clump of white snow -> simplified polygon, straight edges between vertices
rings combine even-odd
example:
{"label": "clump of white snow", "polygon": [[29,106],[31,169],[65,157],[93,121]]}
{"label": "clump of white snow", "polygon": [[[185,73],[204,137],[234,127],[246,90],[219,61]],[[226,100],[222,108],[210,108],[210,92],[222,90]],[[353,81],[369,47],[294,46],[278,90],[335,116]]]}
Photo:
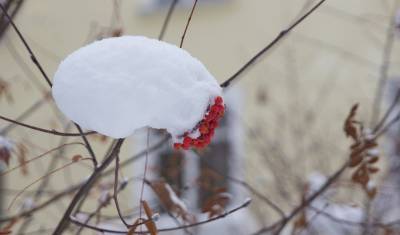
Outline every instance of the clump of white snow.
{"label": "clump of white snow", "polygon": [[202,63],[184,50],[170,44],[140,36],[123,36],[123,37],[103,39],[81,48],[69,55],[60,65],[54,76],[53,95],[57,105],[66,116],[83,127],[114,138],[123,138],[129,136],[136,130],[146,126],[159,129],[165,129],[175,138],[193,129],[199,121],[203,118],[208,106],[214,98],[221,95],[221,89],[214,77],[210,74]]}

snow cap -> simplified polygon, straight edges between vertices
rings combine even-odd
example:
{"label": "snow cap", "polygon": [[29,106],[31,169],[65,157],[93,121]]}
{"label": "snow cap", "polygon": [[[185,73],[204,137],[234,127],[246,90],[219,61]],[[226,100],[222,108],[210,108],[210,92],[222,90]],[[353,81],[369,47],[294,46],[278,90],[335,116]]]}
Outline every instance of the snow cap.
{"label": "snow cap", "polygon": [[158,129],[165,129],[175,138],[194,128],[204,115],[208,106],[214,98],[221,95],[222,90],[218,83],[201,62],[182,49],[164,42],[140,36],[124,36],[122,37],[104,39],[85,46],[70,54],[59,66],[54,77],[52,93],[57,105],[66,116],[83,127],[114,138],[124,138],[132,134],[136,130],[146,126]]}

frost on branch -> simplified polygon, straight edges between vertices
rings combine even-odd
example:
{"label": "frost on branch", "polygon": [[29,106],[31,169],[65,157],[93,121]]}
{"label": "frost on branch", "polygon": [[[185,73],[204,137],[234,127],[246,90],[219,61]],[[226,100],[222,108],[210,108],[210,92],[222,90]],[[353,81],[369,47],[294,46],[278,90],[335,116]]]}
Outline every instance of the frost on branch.
{"label": "frost on branch", "polygon": [[175,141],[182,143],[185,135],[194,139],[200,137],[199,124],[203,119],[210,107],[221,94],[221,89],[214,77],[210,74],[202,63],[184,50],[170,44],[152,39],[136,36],[126,36],[122,37],[105,39],[95,42],[76,51],[69,55],[60,65],[54,76],[53,96],[58,106],[65,115],[83,127],[114,138],[124,138],[130,135],[136,130],[146,126],[158,129],[165,129],[171,134]]}

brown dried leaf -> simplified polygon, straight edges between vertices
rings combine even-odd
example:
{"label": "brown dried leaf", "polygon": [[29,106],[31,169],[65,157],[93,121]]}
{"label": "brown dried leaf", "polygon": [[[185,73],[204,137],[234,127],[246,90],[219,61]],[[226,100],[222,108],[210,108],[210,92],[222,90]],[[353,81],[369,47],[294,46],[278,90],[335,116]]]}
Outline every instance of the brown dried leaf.
{"label": "brown dried leaf", "polygon": [[208,213],[208,217],[211,218],[214,216],[217,216],[222,214],[225,212],[225,208],[229,202],[231,198],[231,195],[227,192],[225,188],[220,188],[215,191],[214,195],[213,195],[207,199],[203,206],[202,211],[204,213]]}
{"label": "brown dried leaf", "polygon": [[10,160],[11,154],[9,149],[5,147],[0,147],[0,161],[4,162],[7,166],[9,166],[9,162]]}
{"label": "brown dried leaf", "polygon": [[377,162],[378,162],[379,158],[378,156],[372,156],[374,157],[370,157],[372,158],[368,160],[369,165],[370,164],[373,164]]}
{"label": "brown dried leaf", "polygon": [[22,143],[19,143],[17,146],[17,151],[18,161],[21,166],[21,171],[22,175],[26,175],[28,174],[28,170],[26,162],[26,156],[28,152],[28,148]]}
{"label": "brown dried leaf", "polygon": [[394,231],[389,227],[385,227],[384,230],[384,235],[395,235]]}
{"label": "brown dried leaf", "polygon": [[358,131],[356,126],[355,125],[354,119],[357,112],[358,106],[358,104],[355,104],[351,109],[351,110],[348,116],[345,121],[344,126],[344,131],[348,137],[350,137],[349,136],[355,140],[359,139],[358,138]]}
{"label": "brown dried leaf", "polygon": [[129,229],[127,235],[132,235],[136,234],[136,230],[140,224],[144,221],[142,218],[137,218],[139,219],[136,219],[134,223]]}
{"label": "brown dried leaf", "polygon": [[101,143],[106,143],[109,138],[107,136],[100,134],[93,134],[95,135],[90,135],[90,139],[91,138],[95,141],[97,141]]}
{"label": "brown dried leaf", "polygon": [[142,202],[141,200],[146,216],[147,216],[147,220],[144,223],[144,224],[147,228],[151,235],[156,235],[157,233],[157,229],[156,225],[152,219],[153,215],[154,214],[152,210],[148,204],[147,201],[143,200]]}
{"label": "brown dried leaf", "polygon": [[350,156],[350,160],[349,167],[354,167],[358,165],[362,162],[363,158],[361,154],[357,154],[359,155]]}
{"label": "brown dried leaf", "polygon": [[378,146],[378,144],[375,139],[367,139],[366,141],[365,139],[364,148],[365,150],[374,148]]}
{"label": "brown dried leaf", "polygon": [[352,178],[353,181],[360,184],[365,187],[366,187],[370,179],[367,168],[365,164],[363,164],[353,173]]}
{"label": "brown dried leaf", "polygon": [[142,203],[143,207],[147,217],[150,219],[152,218],[153,214],[154,214],[152,210],[148,204],[147,201],[143,200]]}
{"label": "brown dried leaf", "polygon": [[379,170],[379,168],[373,166],[369,166],[368,169],[369,173],[373,174],[378,172]]}
{"label": "brown dried leaf", "polygon": [[370,199],[376,198],[375,197],[377,193],[377,189],[378,188],[374,187],[369,189],[367,188],[364,190],[366,191],[369,198]]}
{"label": "brown dried leaf", "polygon": [[350,149],[353,150],[359,148],[361,148],[359,147],[363,144],[361,142],[357,140],[357,141],[350,146]]}
{"label": "brown dried leaf", "polygon": [[6,224],[3,228],[0,229],[0,235],[2,235],[11,234],[12,232],[12,230],[11,230],[14,225],[18,222],[18,218],[15,218],[13,219]]}
{"label": "brown dried leaf", "polygon": [[303,211],[296,221],[295,221],[294,225],[294,229],[295,231],[299,229],[303,229],[308,227],[308,224],[306,216],[304,209]]}
{"label": "brown dried leaf", "polygon": [[147,220],[145,223],[145,225],[150,233],[152,235],[157,235],[157,229],[155,224],[154,221],[150,220]]}
{"label": "brown dried leaf", "polygon": [[11,103],[13,102],[13,98],[11,93],[10,90],[10,84],[6,81],[2,79],[0,79],[0,99],[1,99],[3,95],[6,98],[7,102]]}
{"label": "brown dried leaf", "polygon": [[158,197],[161,203],[165,208],[167,210],[171,212],[176,214],[177,217],[181,217],[184,220],[190,223],[194,222],[195,218],[192,214],[188,212],[185,206],[182,202],[178,201],[179,199],[177,195],[173,190],[171,186],[162,179],[158,180],[156,180],[149,182],[148,182],[151,187]]}
{"label": "brown dried leaf", "polygon": [[72,157],[72,161],[75,162],[76,162],[80,161],[83,157],[81,155],[77,154],[78,155],[75,155]]}
{"label": "brown dried leaf", "polygon": [[112,37],[118,37],[122,36],[123,32],[123,29],[121,28],[116,28],[118,29],[114,29],[111,34]]}

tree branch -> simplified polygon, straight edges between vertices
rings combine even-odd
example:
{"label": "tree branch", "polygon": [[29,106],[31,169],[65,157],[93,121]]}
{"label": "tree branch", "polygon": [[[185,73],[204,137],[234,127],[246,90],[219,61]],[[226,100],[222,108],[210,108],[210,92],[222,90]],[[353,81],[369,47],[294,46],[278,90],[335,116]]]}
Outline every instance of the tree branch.
{"label": "tree branch", "polygon": [[8,122],[21,126],[34,130],[49,134],[60,136],[71,136],[69,137],[76,136],[84,136],[94,134],[96,134],[97,133],[93,131],[82,133],[67,133],[61,132],[54,130],[50,130],[34,126],[17,121],[0,115],[0,119],[1,119]]}
{"label": "tree branch", "polygon": [[56,235],[62,234],[62,232],[66,229],[68,225],[70,220],[70,216],[73,210],[82,197],[87,194],[94,184],[98,179],[101,175],[101,174],[109,165],[115,158],[119,152],[122,145],[124,141],[124,139],[119,139],[118,141],[109,155],[99,167],[97,167],[89,178],[79,190],[72,200],[64,214],[62,219],[61,220],[58,224],[53,234]]}
{"label": "tree branch", "polygon": [[271,49],[279,42],[283,39],[297,26],[301,23],[316,10],[327,0],[322,0],[319,2],[312,8],[296,21],[289,27],[278,34],[275,39],[271,42],[254,56],[244,65],[233,75],[230,78],[225,81],[220,85],[222,88],[226,88],[245,71],[253,64],[257,61],[256,60]]}
{"label": "tree branch", "polygon": [[183,44],[188,28],[193,15],[194,11],[196,7],[197,3],[198,0],[194,0],[194,3],[188,19],[186,24],[182,37],[181,35],[180,48],[182,48]]}

